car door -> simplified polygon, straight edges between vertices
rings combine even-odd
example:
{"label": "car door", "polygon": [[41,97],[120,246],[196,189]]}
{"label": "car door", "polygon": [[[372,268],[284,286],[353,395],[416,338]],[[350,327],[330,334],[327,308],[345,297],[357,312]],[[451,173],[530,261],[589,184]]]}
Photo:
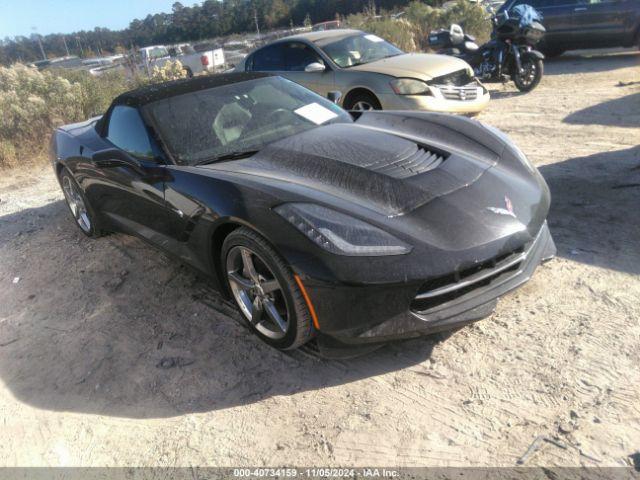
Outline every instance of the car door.
{"label": "car door", "polygon": [[[157,244],[162,244],[162,237],[166,234],[167,214],[164,197],[165,165],[158,162],[160,151],[144,123],[137,108],[120,105],[114,107],[110,113],[104,135],[105,144],[108,148],[101,152],[94,153],[92,160],[95,170],[100,178],[99,187],[91,189],[88,193],[92,204],[99,205],[101,212],[110,221],[127,231],[141,236]],[[131,163],[124,162],[109,151],[120,150],[133,159]]]}
{"label": "car door", "polygon": [[546,32],[543,43],[546,48],[557,50],[565,50],[569,48],[573,48],[574,41],[573,26],[572,20],[573,10],[577,4],[578,0],[521,0],[517,3],[531,5],[543,15],[543,22]]}
{"label": "car door", "polygon": [[576,43],[579,48],[593,48],[613,46],[622,44],[625,31],[626,7],[630,2],[622,0],[581,0],[574,9],[572,20]]}
{"label": "car door", "polygon": [[[247,70],[273,73],[279,75],[306,87],[320,94],[324,94],[332,89],[332,76],[324,76],[326,72],[306,72],[305,70],[308,65],[322,59],[309,47],[301,42],[283,42],[265,47],[255,52],[247,64]],[[310,62],[304,65],[305,61]]]}
{"label": "car door", "polygon": [[[285,45],[285,51],[286,77],[297,83],[303,84],[320,95],[325,96],[334,89],[334,73],[320,54],[312,47],[302,42],[290,42]],[[314,71],[309,71],[311,66],[316,66],[319,68]],[[324,70],[320,70],[320,66],[324,66]]]}

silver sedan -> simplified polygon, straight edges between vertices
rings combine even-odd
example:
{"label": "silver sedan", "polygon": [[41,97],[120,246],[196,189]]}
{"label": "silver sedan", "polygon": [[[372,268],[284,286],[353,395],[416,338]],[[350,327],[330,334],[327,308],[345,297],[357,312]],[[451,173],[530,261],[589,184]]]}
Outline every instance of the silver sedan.
{"label": "silver sedan", "polygon": [[489,103],[489,93],[475,77],[470,66],[462,60],[449,56],[418,53],[405,53],[380,37],[357,30],[341,29],[306,33],[285,38],[260,48],[249,55],[236,67],[236,71],[256,71],[276,73],[311,89],[324,96],[333,91],[343,92],[342,107],[351,110],[385,109],[390,110],[420,110],[462,113],[478,113]]}

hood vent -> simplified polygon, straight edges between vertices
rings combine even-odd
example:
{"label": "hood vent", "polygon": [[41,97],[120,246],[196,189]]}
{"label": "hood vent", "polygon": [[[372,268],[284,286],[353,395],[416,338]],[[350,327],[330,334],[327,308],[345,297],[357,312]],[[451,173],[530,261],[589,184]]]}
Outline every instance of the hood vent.
{"label": "hood vent", "polygon": [[373,171],[384,174],[397,179],[406,179],[429,171],[435,169],[442,164],[446,158],[446,154],[425,146],[413,144],[398,155],[397,159],[392,161],[386,160],[372,164],[368,168]]}

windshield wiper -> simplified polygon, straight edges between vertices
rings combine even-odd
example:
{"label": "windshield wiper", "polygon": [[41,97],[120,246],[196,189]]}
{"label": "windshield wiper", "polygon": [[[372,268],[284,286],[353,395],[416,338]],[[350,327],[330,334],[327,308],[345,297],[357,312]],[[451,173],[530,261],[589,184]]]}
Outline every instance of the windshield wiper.
{"label": "windshield wiper", "polygon": [[227,160],[231,160],[247,158],[259,152],[259,150],[248,150],[242,151],[233,152],[225,154],[212,158],[207,159],[197,163],[194,165],[205,165]]}

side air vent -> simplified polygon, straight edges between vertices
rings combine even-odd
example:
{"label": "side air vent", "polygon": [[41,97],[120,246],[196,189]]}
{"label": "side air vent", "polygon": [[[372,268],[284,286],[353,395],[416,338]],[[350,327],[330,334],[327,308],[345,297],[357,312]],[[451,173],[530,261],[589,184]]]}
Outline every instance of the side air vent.
{"label": "side air vent", "polygon": [[369,167],[371,170],[399,179],[406,179],[426,172],[437,168],[446,158],[446,154],[424,146],[416,144],[413,144],[405,150],[399,153],[395,160],[375,163]]}

